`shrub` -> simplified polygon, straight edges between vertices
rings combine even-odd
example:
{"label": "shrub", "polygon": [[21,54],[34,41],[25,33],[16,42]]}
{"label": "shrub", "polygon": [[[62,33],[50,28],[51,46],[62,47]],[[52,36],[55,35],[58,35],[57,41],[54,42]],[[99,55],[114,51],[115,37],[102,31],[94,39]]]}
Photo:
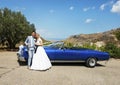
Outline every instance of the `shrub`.
{"label": "shrub", "polygon": [[88,43],[87,43],[83,45],[83,48],[86,48],[95,50],[97,48],[95,44],[92,44],[92,45]]}
{"label": "shrub", "polygon": [[64,46],[67,48],[73,48],[74,46],[74,44],[69,42],[65,42]]}
{"label": "shrub", "polygon": [[118,48],[115,44],[111,43],[108,43],[102,50],[109,53],[111,57],[116,58],[120,58],[120,48]]}
{"label": "shrub", "polygon": [[120,30],[119,30],[115,32],[115,35],[118,40],[120,40]]}

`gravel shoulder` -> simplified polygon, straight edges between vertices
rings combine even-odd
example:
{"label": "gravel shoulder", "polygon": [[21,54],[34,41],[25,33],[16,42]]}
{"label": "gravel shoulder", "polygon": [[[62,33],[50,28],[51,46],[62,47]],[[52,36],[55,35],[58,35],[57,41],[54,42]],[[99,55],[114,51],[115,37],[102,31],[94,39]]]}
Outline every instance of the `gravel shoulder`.
{"label": "gravel shoulder", "polygon": [[98,62],[99,64],[94,68],[88,68],[83,64],[85,63],[51,63],[53,64],[52,68],[46,71],[35,71],[27,69],[27,65],[25,63],[19,64],[17,60],[17,57],[16,52],[0,52],[0,85],[119,85],[120,83],[120,59],[110,59],[105,65],[105,62]]}

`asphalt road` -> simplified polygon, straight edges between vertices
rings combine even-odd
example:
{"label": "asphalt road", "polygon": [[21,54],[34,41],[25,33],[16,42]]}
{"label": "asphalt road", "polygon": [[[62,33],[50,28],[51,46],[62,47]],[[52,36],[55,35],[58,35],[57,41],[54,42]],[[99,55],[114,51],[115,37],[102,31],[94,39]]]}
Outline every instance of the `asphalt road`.
{"label": "asphalt road", "polygon": [[88,68],[83,64],[85,63],[53,63],[53,65],[51,69],[46,71],[35,71],[27,69],[27,67],[26,63],[18,63],[17,61],[17,57],[16,52],[0,52],[0,85],[120,85],[120,60],[118,59],[110,59],[106,65],[105,62],[99,62],[99,64],[94,68]]}

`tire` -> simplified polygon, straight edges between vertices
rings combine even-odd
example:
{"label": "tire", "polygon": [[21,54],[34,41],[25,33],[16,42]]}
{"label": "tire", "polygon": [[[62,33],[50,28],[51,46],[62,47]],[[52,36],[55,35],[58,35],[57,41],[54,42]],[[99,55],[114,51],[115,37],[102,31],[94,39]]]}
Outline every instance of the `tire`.
{"label": "tire", "polygon": [[86,62],[86,66],[91,68],[95,67],[97,62],[96,58],[88,58]]}

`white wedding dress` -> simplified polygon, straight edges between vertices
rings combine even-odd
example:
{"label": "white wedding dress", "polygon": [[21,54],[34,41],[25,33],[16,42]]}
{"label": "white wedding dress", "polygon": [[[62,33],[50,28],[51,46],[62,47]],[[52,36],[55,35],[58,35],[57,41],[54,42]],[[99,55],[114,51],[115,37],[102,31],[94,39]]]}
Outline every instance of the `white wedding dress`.
{"label": "white wedding dress", "polygon": [[[38,47],[35,54],[34,55],[32,61],[31,69],[36,70],[46,70],[50,68],[52,67],[50,66],[52,66],[50,61],[43,47],[42,46],[38,46]],[[36,43],[39,43],[43,41],[39,38]]]}

